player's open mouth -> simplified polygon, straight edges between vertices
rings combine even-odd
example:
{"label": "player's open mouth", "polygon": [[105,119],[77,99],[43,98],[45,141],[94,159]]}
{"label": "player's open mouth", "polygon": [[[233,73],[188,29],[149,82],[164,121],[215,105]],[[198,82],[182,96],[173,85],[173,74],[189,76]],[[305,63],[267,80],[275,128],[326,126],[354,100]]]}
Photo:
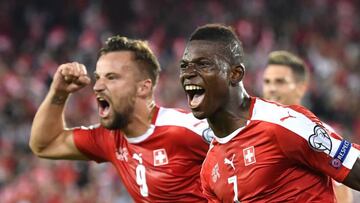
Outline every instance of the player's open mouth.
{"label": "player's open mouth", "polygon": [[98,107],[99,116],[103,118],[107,117],[109,115],[110,111],[110,105],[109,103],[105,98],[101,97],[97,97]]}
{"label": "player's open mouth", "polygon": [[205,97],[205,90],[203,87],[196,85],[185,85],[184,88],[187,94],[188,101],[189,107],[193,109],[198,107],[201,104]]}

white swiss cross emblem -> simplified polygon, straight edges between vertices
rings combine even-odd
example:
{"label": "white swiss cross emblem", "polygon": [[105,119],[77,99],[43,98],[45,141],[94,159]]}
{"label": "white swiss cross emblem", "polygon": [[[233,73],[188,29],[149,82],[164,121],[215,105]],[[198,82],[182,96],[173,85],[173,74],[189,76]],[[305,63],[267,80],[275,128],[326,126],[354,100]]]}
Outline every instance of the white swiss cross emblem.
{"label": "white swiss cross emblem", "polygon": [[255,150],[253,146],[243,149],[243,153],[245,166],[247,166],[251,164],[256,163],[255,152]]}
{"label": "white swiss cross emblem", "polygon": [[154,162],[154,166],[159,166],[168,164],[168,159],[167,155],[166,150],[162,148],[163,149],[158,149],[153,151]]}

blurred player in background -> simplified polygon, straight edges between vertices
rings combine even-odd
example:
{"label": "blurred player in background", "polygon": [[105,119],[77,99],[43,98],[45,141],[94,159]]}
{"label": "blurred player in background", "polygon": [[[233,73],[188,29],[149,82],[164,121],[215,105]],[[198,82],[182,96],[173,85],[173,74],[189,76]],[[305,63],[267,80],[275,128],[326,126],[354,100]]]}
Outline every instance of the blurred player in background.
{"label": "blurred player in background", "polygon": [[[289,52],[285,51],[274,51],[269,54],[267,65],[264,71],[263,80],[263,96],[265,99],[281,103],[287,105],[301,105],[301,102],[307,90],[309,82],[309,70],[304,61],[295,55]],[[339,203],[350,203],[353,199],[352,194],[350,189],[342,184],[335,182],[334,187],[336,196]],[[330,129],[332,127],[326,126]]]}
{"label": "blurred player in background", "polygon": [[209,202],[336,202],[333,190],[331,178],[343,183],[355,189],[360,190],[360,162],[358,158],[360,151],[351,143],[343,139],[334,132],[328,130],[317,117],[304,107],[298,106],[285,106],[278,103],[273,103],[248,95],[242,83],[245,73],[245,68],[243,64],[243,51],[241,42],[230,27],[217,24],[209,24],[196,29],[187,43],[184,54],[180,63],[180,79],[188,99],[188,104],[195,116],[200,119],[206,118],[215,135],[202,167],[201,174],[202,187]]}
{"label": "blurred player in background", "polygon": [[201,191],[199,173],[209,145],[202,136],[211,135],[206,121],[194,118],[192,114],[180,110],[160,107],[154,104],[153,92],[158,79],[160,68],[158,61],[148,46],[146,42],[118,36],[109,38],[100,52],[95,73],[95,83],[93,87],[98,105],[98,112],[100,119],[100,124],[87,127],[66,128],[64,113],[69,96],[91,84],[85,66],[76,62],[63,64],[59,66],[54,76],[49,92],[36,113],[31,130],[30,145],[33,152],[39,157],[51,159],[92,160],[98,162],[111,162],[114,166],[131,196],[135,202],[206,202]]}

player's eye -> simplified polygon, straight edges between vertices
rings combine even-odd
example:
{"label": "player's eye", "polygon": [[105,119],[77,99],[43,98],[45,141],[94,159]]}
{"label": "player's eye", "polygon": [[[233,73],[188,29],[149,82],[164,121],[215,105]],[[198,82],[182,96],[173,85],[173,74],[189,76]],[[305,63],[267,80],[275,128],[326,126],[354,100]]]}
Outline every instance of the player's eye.
{"label": "player's eye", "polygon": [[180,69],[185,69],[189,66],[188,65],[187,63],[180,63]]}

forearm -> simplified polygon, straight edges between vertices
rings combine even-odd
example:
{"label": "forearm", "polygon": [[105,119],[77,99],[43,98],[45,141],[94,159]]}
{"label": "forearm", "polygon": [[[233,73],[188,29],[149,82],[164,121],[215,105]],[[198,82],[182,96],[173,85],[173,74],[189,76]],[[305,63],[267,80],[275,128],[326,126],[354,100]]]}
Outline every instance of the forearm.
{"label": "forearm", "polygon": [[358,158],[350,172],[343,182],[343,184],[348,186],[349,187],[358,191],[360,191],[360,158]]}
{"label": "forearm", "polygon": [[65,125],[64,120],[64,112],[65,104],[67,100],[68,96],[67,94],[55,94],[54,92],[50,91],[41,105],[38,110],[34,118],[31,131],[30,141],[29,145],[32,150],[35,154],[39,154],[44,149],[52,143],[60,134],[64,132]]}

